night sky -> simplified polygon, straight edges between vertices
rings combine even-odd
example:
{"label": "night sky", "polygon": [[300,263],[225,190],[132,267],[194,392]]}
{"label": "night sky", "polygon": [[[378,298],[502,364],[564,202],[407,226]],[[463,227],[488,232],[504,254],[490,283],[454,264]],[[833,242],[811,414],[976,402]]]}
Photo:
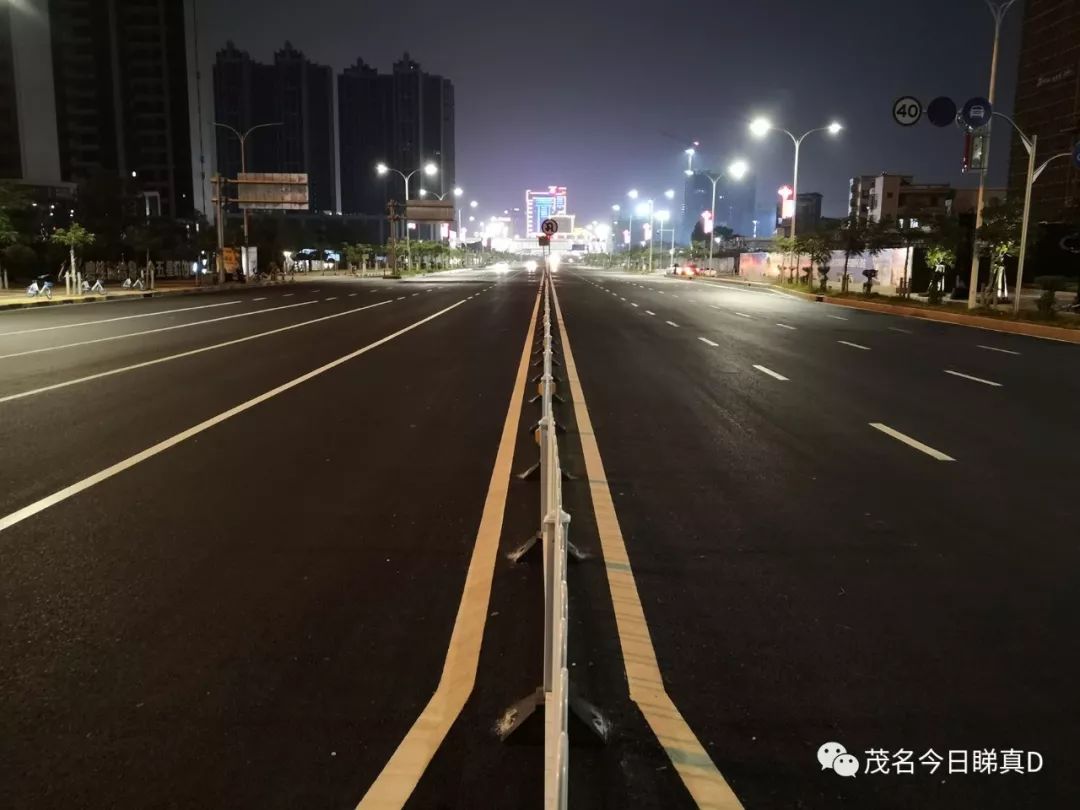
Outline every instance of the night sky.
{"label": "night sky", "polygon": [[[798,133],[838,117],[848,128],[838,140],[815,134],[804,144],[800,191],[821,191],[828,216],[846,212],[848,177],[885,171],[913,173],[919,181],[977,185],[961,173],[962,135],[956,128],[938,129],[925,122],[907,130],[891,122],[891,101],[907,93],[927,101],[942,93],[960,100],[987,92],[993,22],[982,0],[784,0],[551,3],[466,0],[450,3],[358,0],[198,0],[207,104],[212,56],[229,39],[263,61],[287,39],[313,59],[339,71],[359,58],[387,72],[406,49],[423,69],[453,79],[456,88],[458,182],[486,216],[523,203],[524,188],[568,185],[570,210],[582,221],[605,218],[632,186],[651,194],[682,187],[686,145],[701,141],[699,165],[722,166],[735,156],[746,157],[758,171],[758,205],[773,201],[777,187],[791,179],[792,144],[781,132],[757,143],[745,131],[748,120],[760,112]],[[998,83],[998,110],[1011,111],[1023,10],[1018,3],[1005,23]],[[1004,185],[1008,148],[1000,135],[993,150],[992,185]]]}

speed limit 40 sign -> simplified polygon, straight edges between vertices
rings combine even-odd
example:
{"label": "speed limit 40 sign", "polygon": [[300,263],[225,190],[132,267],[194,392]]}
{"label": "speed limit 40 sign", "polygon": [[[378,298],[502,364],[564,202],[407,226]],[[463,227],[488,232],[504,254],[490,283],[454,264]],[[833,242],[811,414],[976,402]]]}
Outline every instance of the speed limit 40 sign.
{"label": "speed limit 40 sign", "polygon": [[923,108],[921,103],[917,98],[906,96],[896,100],[893,105],[893,118],[899,125],[907,127],[916,124],[921,118],[923,114]]}

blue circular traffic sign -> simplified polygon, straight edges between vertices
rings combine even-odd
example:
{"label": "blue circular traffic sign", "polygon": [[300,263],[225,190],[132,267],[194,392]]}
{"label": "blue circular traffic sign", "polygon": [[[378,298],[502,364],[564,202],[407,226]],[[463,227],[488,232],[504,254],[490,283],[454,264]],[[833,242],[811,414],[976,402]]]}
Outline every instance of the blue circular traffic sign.
{"label": "blue circular traffic sign", "polygon": [[958,110],[956,103],[950,97],[938,97],[931,101],[927,108],[926,115],[929,121],[934,125],[938,127],[946,127],[955,122]]}
{"label": "blue circular traffic sign", "polygon": [[1073,160],[1076,167],[1080,170],[1080,141],[1078,141],[1074,144],[1073,151]]}
{"label": "blue circular traffic sign", "polygon": [[962,121],[970,130],[980,130],[990,125],[993,110],[992,105],[988,99],[981,97],[975,97],[968,100],[962,108],[960,115]]}

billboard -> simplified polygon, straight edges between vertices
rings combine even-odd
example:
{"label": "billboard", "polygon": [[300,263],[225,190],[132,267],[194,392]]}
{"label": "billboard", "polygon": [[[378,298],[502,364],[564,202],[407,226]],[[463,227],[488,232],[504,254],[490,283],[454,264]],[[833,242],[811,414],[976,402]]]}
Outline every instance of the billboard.
{"label": "billboard", "polygon": [[406,207],[406,219],[412,222],[453,222],[455,215],[453,201],[425,200],[408,200]]}
{"label": "billboard", "polygon": [[309,198],[308,175],[304,173],[249,173],[238,173],[237,183],[238,187],[237,203],[240,209],[255,210],[309,210]]}
{"label": "billboard", "polygon": [[526,190],[526,228],[530,236],[540,234],[540,225],[544,220],[566,214],[567,210],[567,189],[563,186],[550,186],[545,190],[534,191]]}

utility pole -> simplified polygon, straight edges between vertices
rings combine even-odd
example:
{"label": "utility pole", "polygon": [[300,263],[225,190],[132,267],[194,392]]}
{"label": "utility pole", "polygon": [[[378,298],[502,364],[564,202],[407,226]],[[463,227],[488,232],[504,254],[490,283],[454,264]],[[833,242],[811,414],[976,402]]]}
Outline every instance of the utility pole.
{"label": "utility pole", "polygon": [[213,181],[215,188],[215,193],[217,236],[218,246],[216,260],[218,280],[218,284],[225,284],[225,268],[224,261],[225,227],[223,201],[223,180],[221,174],[215,174]]}
{"label": "utility pole", "polygon": [[391,276],[398,276],[397,261],[397,250],[396,225],[398,218],[396,211],[396,201],[390,200],[387,205],[389,226],[389,263]]}
{"label": "utility pole", "polygon": [[[987,98],[992,108],[995,101],[995,91],[1001,30],[1003,21],[1010,8],[1015,4],[1016,0],[984,0],[994,19],[994,34],[988,95]],[[980,259],[977,245],[978,231],[982,225],[986,178],[986,169],[980,175],[976,203],[976,215],[972,262],[969,281],[968,298],[968,309],[977,308],[977,293]],[[989,167],[990,143],[991,138],[988,137],[984,147],[984,166]]]}

